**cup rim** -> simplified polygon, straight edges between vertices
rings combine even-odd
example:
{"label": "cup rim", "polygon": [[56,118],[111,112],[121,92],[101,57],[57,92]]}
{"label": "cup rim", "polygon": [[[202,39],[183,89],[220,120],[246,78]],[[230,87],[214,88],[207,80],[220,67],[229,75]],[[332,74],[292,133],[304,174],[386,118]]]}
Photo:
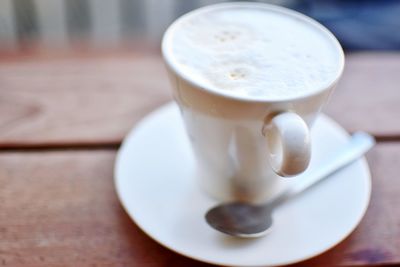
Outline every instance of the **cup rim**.
{"label": "cup rim", "polygon": [[[168,27],[163,36],[161,46],[161,50],[164,61],[169,69],[170,69],[186,82],[191,85],[210,94],[233,100],[258,103],[262,102],[275,103],[305,99],[319,94],[333,87],[341,77],[343,73],[345,62],[345,58],[343,50],[339,42],[333,34],[324,26],[315,20],[301,13],[291,9],[280,6],[265,3],[247,2],[232,2],[228,3],[221,3],[205,6],[191,11],[178,18]],[[188,17],[218,9],[232,8],[230,7],[248,7],[252,8],[256,7],[276,12],[296,18],[316,28],[328,38],[335,47],[338,52],[339,57],[336,76],[329,84],[326,84],[315,90],[296,96],[283,97],[278,99],[258,98],[244,95],[242,96],[226,93],[222,90],[216,90],[203,85],[193,79],[184,71],[180,68],[172,58],[169,43],[174,32],[178,25]]]}

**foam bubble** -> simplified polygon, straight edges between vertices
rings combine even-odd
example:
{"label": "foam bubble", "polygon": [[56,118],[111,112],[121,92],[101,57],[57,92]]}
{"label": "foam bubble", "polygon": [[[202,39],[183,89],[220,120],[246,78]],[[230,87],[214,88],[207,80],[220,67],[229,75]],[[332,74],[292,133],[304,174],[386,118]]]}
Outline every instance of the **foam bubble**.
{"label": "foam bubble", "polygon": [[237,7],[230,5],[225,8],[212,9],[202,12],[198,12],[184,18],[171,29],[167,43],[172,52],[172,59],[181,70],[202,86],[236,96],[244,96],[260,98],[283,98],[294,97],[312,92],[330,84],[335,78],[340,67],[338,49],[334,42],[315,26],[297,18],[285,15],[271,9],[257,7],[250,5]]}

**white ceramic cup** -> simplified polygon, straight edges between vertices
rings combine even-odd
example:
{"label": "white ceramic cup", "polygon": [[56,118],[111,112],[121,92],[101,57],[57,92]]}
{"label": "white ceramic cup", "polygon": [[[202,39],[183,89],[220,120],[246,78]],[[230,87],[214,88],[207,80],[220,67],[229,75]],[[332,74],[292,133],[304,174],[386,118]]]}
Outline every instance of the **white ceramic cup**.
{"label": "white ceramic cup", "polygon": [[[173,28],[179,21],[174,22],[166,32],[163,39],[162,51],[172,85],[174,98],[179,105],[186,128],[197,162],[197,175],[201,185],[206,192],[221,201],[237,200],[258,202],[263,201],[276,191],[283,177],[294,176],[301,173],[307,168],[310,161],[311,153],[310,127],[339,80],[344,66],[344,54],[336,38],[325,28],[313,20],[299,13],[281,7],[277,7],[265,4],[254,4],[262,8],[276,10],[288,16],[295,17],[312,25],[336,46],[338,61],[340,70],[331,84],[312,93],[307,92],[298,97],[280,100],[251,99],[228,95],[202,86],[188,73],[176,67],[171,58],[172,50],[168,49],[166,43],[173,33]],[[209,9],[238,4],[236,2],[205,7]],[[186,17],[202,10],[191,11]]]}

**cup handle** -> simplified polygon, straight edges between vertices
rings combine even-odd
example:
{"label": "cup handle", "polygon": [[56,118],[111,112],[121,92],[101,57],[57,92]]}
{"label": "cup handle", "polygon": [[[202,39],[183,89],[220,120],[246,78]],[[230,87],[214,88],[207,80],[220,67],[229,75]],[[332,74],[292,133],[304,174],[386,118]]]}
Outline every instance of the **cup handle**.
{"label": "cup handle", "polygon": [[311,156],[311,151],[310,132],[308,127],[304,120],[298,115],[292,112],[284,112],[276,115],[265,123],[262,132],[266,139],[269,152],[271,165],[274,172],[281,176],[286,177],[297,175],[305,171],[309,164]]}

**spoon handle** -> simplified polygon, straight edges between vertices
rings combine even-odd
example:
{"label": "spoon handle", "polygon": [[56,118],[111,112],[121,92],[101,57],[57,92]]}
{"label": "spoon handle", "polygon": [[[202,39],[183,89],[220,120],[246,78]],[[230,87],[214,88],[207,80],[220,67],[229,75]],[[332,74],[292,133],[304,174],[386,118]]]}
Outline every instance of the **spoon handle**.
{"label": "spoon handle", "polygon": [[278,204],[288,199],[289,198],[302,192],[319,182],[323,180],[332,174],[351,163],[362,156],[364,154],[375,144],[374,138],[370,135],[364,132],[355,132],[346,145],[342,147],[317,167],[296,178],[299,182],[289,187],[271,201],[271,204]]}

